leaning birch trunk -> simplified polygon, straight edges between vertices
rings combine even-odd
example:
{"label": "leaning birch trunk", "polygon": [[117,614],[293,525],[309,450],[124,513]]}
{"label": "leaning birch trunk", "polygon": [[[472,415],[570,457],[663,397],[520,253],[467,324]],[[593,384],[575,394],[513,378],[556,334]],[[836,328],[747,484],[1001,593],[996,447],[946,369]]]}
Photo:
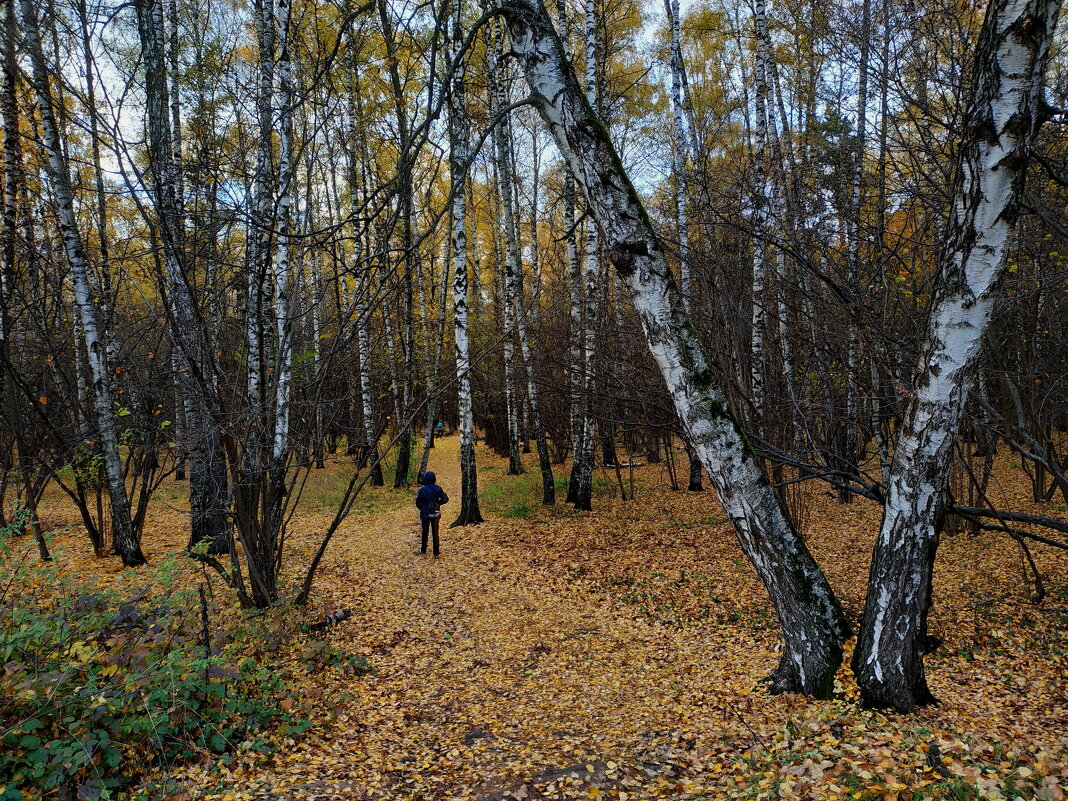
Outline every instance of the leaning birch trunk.
{"label": "leaning birch trunk", "polygon": [[1019,212],[1029,149],[1041,122],[1042,75],[1061,0],[991,0],[976,48],[971,95],[966,113],[953,196],[953,210],[939,267],[940,281],[935,291],[919,371],[894,455],[883,518],[872,561],[864,617],[853,662],[865,705],[907,711],[934,700],[925,679],[923,656],[928,646],[927,617],[930,606],[933,566],[946,500],[947,475],[961,411],[971,383],[970,370],[976,361],[1005,269],[1004,248]]}
{"label": "leaning birch trunk", "polygon": [[[453,272],[453,309],[456,362],[461,474],[461,497],[459,514],[452,527],[482,523],[478,497],[477,470],[474,441],[473,407],[470,374],[470,350],[468,324],[468,251],[466,227],[466,169],[469,152],[468,129],[465,99],[464,71],[457,65],[455,69],[448,109],[449,161],[451,180],[451,212]],[[454,58],[458,58],[463,42],[461,22],[463,0],[455,0],[451,33],[451,52]]]}
{"label": "leaning birch trunk", "polygon": [[832,693],[834,676],[850,626],[825,578],[792,525],[729,408],[717,374],[707,362],[681,300],[659,239],[601,123],[584,97],[542,3],[529,0],[511,0],[501,7],[509,26],[513,48],[523,64],[532,93],[532,101],[548,125],[558,147],[580,183],[616,271],[629,289],[649,346],[692,444],[713,483],[723,508],[734,525],[740,544],[768,591],[779,618],[784,644],[780,664],[771,678],[772,692],[798,691],[825,697]]}
{"label": "leaning birch trunk", "polygon": [[31,66],[30,78],[35,91],[41,122],[42,140],[48,156],[46,169],[55,194],[64,251],[70,266],[75,305],[84,336],[91,375],[97,424],[112,510],[112,537],[115,548],[126,566],[141,565],[146,561],[134,536],[119,450],[105,348],[100,336],[90,287],[84,245],[75,214],[69,167],[63,152],[54,110],[48,69],[43,52],[36,11],[32,0],[21,0],[25,44]]}

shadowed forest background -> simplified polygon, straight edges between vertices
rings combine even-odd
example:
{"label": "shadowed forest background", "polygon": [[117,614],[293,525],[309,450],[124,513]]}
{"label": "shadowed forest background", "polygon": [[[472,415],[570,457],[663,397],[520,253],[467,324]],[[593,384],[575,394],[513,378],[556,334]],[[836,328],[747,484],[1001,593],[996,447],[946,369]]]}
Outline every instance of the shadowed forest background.
{"label": "shadowed forest background", "polygon": [[[694,3],[388,2],[3,0],[3,207],[0,266],[0,799],[234,799],[1062,798],[1068,782],[1065,549],[1068,545],[1068,294],[1068,66],[1057,0]],[[429,468],[453,500],[442,509],[442,558],[420,555],[414,493]]]}

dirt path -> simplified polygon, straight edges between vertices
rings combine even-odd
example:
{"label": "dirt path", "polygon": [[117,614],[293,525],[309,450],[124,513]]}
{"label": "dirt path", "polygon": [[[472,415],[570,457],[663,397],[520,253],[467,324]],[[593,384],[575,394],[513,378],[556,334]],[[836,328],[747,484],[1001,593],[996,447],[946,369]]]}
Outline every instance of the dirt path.
{"label": "dirt path", "polygon": [[[748,675],[753,643],[744,636],[714,665],[699,664],[700,649],[687,648],[680,633],[635,618],[630,607],[620,606],[580,585],[536,575],[515,550],[494,543],[508,539],[508,522],[447,530],[445,524],[455,518],[460,482],[456,436],[439,442],[430,465],[455,502],[443,508],[442,557],[421,556],[415,507],[354,519],[333,544],[319,584],[334,607],[354,609],[354,618],[329,634],[333,647],[371,659],[374,673],[361,677],[326,668],[317,676],[312,701],[333,709],[335,720],[296,745],[269,772],[247,777],[234,774],[235,784],[270,794],[267,798],[346,797],[433,799],[502,797],[499,791],[537,777],[542,784],[554,769],[594,767],[586,781],[632,782],[622,765],[607,768],[612,755],[644,746],[662,748],[684,736],[678,729],[698,726],[703,703],[681,684],[707,686],[700,675],[714,670],[719,684],[726,674]],[[656,784],[650,775],[640,782]]]}
{"label": "dirt path", "polygon": [[[1068,713],[1060,644],[1043,645],[1043,661],[1015,659],[1044,636],[1040,627],[1019,632],[1020,646],[1000,646],[1010,627],[1006,617],[980,621],[970,600],[1001,592],[1014,567],[1004,542],[946,541],[937,629],[951,642],[931,659],[933,687],[945,704],[902,719],[859,710],[847,669],[840,671],[842,698],[826,703],[794,696],[769,697],[758,682],[774,668],[778,636],[765,594],[739,554],[730,529],[709,505],[709,494],[671,493],[654,484],[632,505],[601,497],[594,515],[563,510],[442,531],[442,557],[421,556],[415,506],[354,514],[336,536],[316,584],[316,614],[339,608],[353,609],[353,618],[302,644],[313,664],[295,700],[315,724],[303,738],[285,744],[269,761],[237,762],[210,775],[191,773],[198,788],[214,782],[218,790],[193,797],[243,801],[356,798],[407,801],[562,799],[887,798],[875,774],[890,788],[928,788],[935,782],[996,775],[1012,783],[1018,764],[1032,776],[1025,795],[1060,770]],[[863,560],[878,511],[860,505],[823,512],[810,540],[854,614],[863,595]],[[455,501],[443,510],[443,525],[455,518],[460,484],[456,436],[439,441],[430,465]],[[503,461],[480,453],[480,485],[514,493],[506,501],[521,500],[518,479],[503,479]],[[947,761],[945,775],[931,767],[932,746]],[[369,660],[373,671],[359,676],[353,660]],[[1008,677],[1023,691],[1006,692]]]}

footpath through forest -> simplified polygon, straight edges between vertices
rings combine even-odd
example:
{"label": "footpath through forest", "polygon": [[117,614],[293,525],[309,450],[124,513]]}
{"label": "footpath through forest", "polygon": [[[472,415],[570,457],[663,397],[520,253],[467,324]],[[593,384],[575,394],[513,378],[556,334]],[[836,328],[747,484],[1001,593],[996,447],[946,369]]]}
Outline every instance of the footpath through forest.
{"label": "footpath through forest", "polygon": [[[413,506],[354,516],[337,535],[317,583],[317,612],[352,608],[354,617],[297,646],[308,667],[306,680],[291,701],[314,721],[311,730],[269,758],[240,757],[228,768],[177,771],[193,798],[284,800],[306,798],[460,799],[815,798],[924,798],[971,786],[975,797],[1003,798],[1019,786],[1027,797],[1062,798],[1068,719],[1062,618],[1020,609],[1011,551],[992,538],[949,539],[945,546],[935,627],[948,644],[930,660],[933,687],[944,703],[910,718],[859,711],[847,669],[840,671],[842,698],[831,702],[766,695],[758,681],[775,666],[777,636],[764,595],[707,491],[698,495],[641,486],[638,502],[601,497],[594,515],[516,507],[520,516],[449,530],[459,498],[457,437],[440,439],[430,465],[454,500],[443,512],[442,557],[420,556],[417,514]],[[873,528],[875,510],[857,505],[810,523],[812,545],[851,611],[860,609],[869,538],[847,532]],[[485,458],[481,474],[510,490],[499,459]]]}

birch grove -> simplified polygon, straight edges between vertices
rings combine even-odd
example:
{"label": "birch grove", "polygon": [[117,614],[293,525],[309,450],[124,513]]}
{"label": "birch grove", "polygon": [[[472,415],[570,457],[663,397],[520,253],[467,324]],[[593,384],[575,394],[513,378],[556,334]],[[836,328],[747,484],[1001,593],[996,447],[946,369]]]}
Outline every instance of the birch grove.
{"label": "birch grove", "polygon": [[[51,542],[49,509],[65,504],[86,549],[131,567],[167,558],[155,510],[181,515],[183,552],[247,609],[311,602],[337,533],[372,508],[408,509],[425,475],[459,464],[448,521],[456,528],[492,521],[517,537],[573,518],[605,540],[605,552],[562,561],[579,581],[587,559],[613,560],[641,510],[702,507],[698,522],[664,521],[665,548],[689,524],[710,538],[729,527],[775,614],[781,639],[769,690],[831,698],[848,637],[859,631],[852,662],[866,706],[911,711],[934,700],[924,658],[943,639],[937,585],[939,538],[964,534],[1008,538],[1021,605],[1055,595],[1034,549],[1063,549],[1068,481],[1065,375],[1068,62],[1057,34],[1058,0],[995,0],[962,8],[887,0],[824,5],[783,0],[644,6],[634,0],[328,4],[287,0],[143,0],[113,8],[96,0],[16,1],[3,5],[3,210],[0,231],[0,528],[25,536],[39,559],[64,559]],[[853,502],[843,521],[882,514],[872,554],[848,553],[851,575],[869,573],[866,597],[842,587],[833,528],[812,521],[813,507]],[[1005,470],[1018,471],[1032,506],[1000,491]],[[456,544],[490,535],[484,527],[451,532]],[[720,555],[697,549],[693,572]]]}

